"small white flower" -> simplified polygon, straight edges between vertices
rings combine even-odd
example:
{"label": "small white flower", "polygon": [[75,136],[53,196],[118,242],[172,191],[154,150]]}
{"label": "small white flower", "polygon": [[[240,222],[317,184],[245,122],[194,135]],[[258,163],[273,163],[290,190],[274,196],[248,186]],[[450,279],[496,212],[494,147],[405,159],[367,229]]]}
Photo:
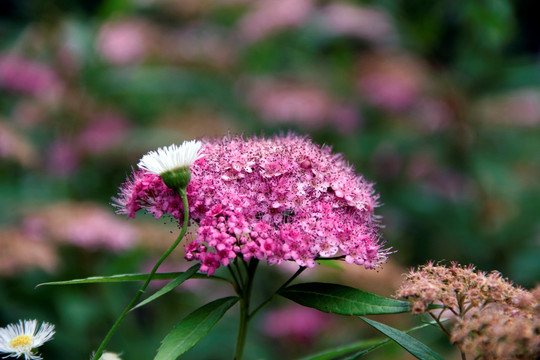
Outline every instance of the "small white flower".
{"label": "small white flower", "polygon": [[118,354],[110,352],[104,352],[100,358],[100,360],[122,360],[119,356]]}
{"label": "small white flower", "polygon": [[32,353],[32,350],[42,345],[53,337],[54,333],[54,325],[44,322],[36,333],[37,325],[37,320],[19,320],[19,324],[11,324],[4,328],[0,328],[0,353],[10,354],[9,357],[17,357],[24,355],[26,360],[42,359],[39,355]]}
{"label": "small white flower", "polygon": [[138,164],[138,167],[152,173],[160,175],[168,171],[183,168],[189,168],[191,164],[202,156],[199,151],[202,145],[201,141],[193,140],[183,142],[180,146],[173,144],[167,147],[158,148],[157,151],[151,151],[142,157]]}

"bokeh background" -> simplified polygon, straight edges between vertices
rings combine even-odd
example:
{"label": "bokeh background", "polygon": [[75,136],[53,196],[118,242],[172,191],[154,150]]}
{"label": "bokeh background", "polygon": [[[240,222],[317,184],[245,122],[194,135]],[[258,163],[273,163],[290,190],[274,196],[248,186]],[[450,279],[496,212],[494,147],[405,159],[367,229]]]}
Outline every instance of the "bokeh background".
{"label": "bokeh background", "polygon": [[[0,326],[28,317],[56,323],[57,336],[41,350],[45,359],[87,359],[137,288],[135,283],[34,288],[42,282],[147,270],[175,235],[177,224],[143,217],[128,221],[108,204],[141,155],[154,148],[183,140],[232,134],[259,135],[292,131],[310,136],[344,154],[357,170],[375,182],[383,205],[378,211],[384,218],[384,238],[397,252],[380,272],[345,267],[341,270],[322,267],[302,277],[347,284],[390,296],[400,282],[400,273],[427,260],[453,260],[489,271],[496,269],[523,287],[533,287],[540,279],[540,41],[539,4],[533,0],[438,1],[192,0],[2,0],[0,12]],[[253,322],[247,350],[247,359],[294,359],[321,349],[377,336],[358,321],[310,311],[279,300]],[[203,303],[232,291],[212,281],[189,280],[184,288],[130,315],[108,347],[128,360],[150,360],[162,339],[182,317]],[[198,346],[186,354],[186,359],[226,359],[233,355],[237,315],[232,311]],[[256,297],[263,298],[294,271],[295,267],[263,267]],[[418,336],[450,359],[456,354],[438,332],[423,332]],[[367,356],[372,359],[410,359],[404,351],[391,346]],[[178,271],[188,267],[179,248],[163,270]],[[404,329],[419,322],[411,317],[381,318],[385,322]]]}

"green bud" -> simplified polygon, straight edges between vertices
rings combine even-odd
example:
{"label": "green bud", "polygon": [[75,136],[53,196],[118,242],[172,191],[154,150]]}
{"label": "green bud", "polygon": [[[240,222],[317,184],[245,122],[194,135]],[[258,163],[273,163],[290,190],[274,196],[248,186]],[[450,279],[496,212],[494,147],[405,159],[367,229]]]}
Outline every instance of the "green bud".
{"label": "green bud", "polygon": [[170,188],[178,191],[181,190],[185,190],[190,181],[191,173],[189,167],[183,167],[167,171],[161,174],[160,175],[165,184]]}

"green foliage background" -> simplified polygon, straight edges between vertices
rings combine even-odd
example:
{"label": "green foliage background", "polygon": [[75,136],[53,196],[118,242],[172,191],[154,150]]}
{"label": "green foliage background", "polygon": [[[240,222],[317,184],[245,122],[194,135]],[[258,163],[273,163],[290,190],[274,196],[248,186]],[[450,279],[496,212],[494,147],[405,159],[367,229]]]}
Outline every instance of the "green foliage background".
{"label": "green foliage background", "polygon": [[[196,137],[222,136],[228,132],[255,135],[292,131],[310,136],[344,154],[359,172],[375,182],[383,204],[379,211],[385,221],[384,240],[397,251],[391,261],[404,269],[434,259],[471,263],[486,271],[496,270],[525,287],[533,287],[540,278],[540,90],[538,6],[534,1],[487,0],[483,1],[312,1],[310,16],[249,42],[242,30],[242,22],[257,6],[241,1],[139,1],[117,0],[91,1],[8,1],[0,3],[0,57],[14,55],[49,66],[63,85],[61,97],[52,100],[12,89],[0,80],[0,132],[16,134],[17,141],[32,149],[29,157],[0,134],[0,227],[3,241],[19,241],[11,234],[23,232],[27,214],[58,203],[107,205],[141,155],[153,148]],[[55,340],[43,347],[44,359],[86,359],[136,289],[135,285],[104,285],[34,288],[40,282],[109,274],[137,272],[160,251],[147,243],[122,252],[84,248],[71,244],[54,245],[59,262],[50,272],[28,265],[14,272],[0,271],[0,327],[23,318],[36,318],[57,324]],[[209,281],[206,290],[185,291],[165,298],[130,315],[110,345],[126,359],[151,359],[161,340],[179,320],[216,292],[228,292]],[[328,111],[311,122],[294,117],[276,120],[259,109],[252,99],[258,85],[279,83],[324,94],[326,101],[352,112],[344,126]],[[357,35],[332,32],[318,23],[324,8],[337,3],[377,10],[394,30],[376,40]],[[371,335],[359,321],[339,323],[343,330],[333,338],[325,335],[309,346],[275,346],[262,335],[261,326],[254,326],[246,352],[249,358],[290,358]],[[121,22],[141,24],[151,43],[145,56],[129,64],[113,64],[99,51],[99,35],[105,26]],[[78,137],[98,115],[111,112],[130,123],[119,140],[102,152],[83,151],[77,145]],[[233,352],[236,317],[230,314],[201,343],[185,355],[190,359],[223,359]],[[406,90],[412,98],[403,106],[386,106],[371,99],[372,88],[362,89],[358,81],[380,70],[379,63],[392,64],[381,69],[398,69],[379,85],[383,90],[402,81],[414,83],[386,96],[391,105]],[[51,164],[51,150],[59,139],[71,146],[76,157],[76,167],[61,175]],[[278,285],[282,274],[271,268],[265,270],[260,285]],[[370,355],[374,358],[403,358],[403,352],[392,348]],[[443,339],[425,331],[425,341],[439,341],[440,352],[452,352]],[[31,109],[37,121],[25,123],[24,109]],[[336,270],[335,277],[347,282],[347,275]],[[174,232],[175,225],[168,222],[163,227]],[[152,223],[152,219],[136,219],[136,223]]]}

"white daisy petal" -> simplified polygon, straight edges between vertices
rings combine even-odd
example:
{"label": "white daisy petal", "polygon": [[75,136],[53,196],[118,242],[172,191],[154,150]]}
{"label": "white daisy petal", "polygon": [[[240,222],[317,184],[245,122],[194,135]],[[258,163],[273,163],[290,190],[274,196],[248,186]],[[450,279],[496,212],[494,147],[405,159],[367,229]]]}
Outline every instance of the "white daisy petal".
{"label": "white daisy petal", "polygon": [[194,140],[189,141],[185,141],[180,146],[173,144],[167,147],[158,148],[157,151],[151,151],[142,157],[138,164],[138,167],[152,173],[160,175],[166,172],[180,168],[185,168],[190,166],[196,160],[203,156],[200,152],[202,144],[200,141]]}
{"label": "white daisy petal", "polygon": [[26,360],[34,360],[41,359],[41,357],[33,352],[34,349],[42,345],[53,337],[54,333],[54,325],[44,322],[36,333],[37,321],[35,320],[20,320],[18,324],[10,324],[4,328],[0,328],[0,353],[9,354],[8,357],[21,357],[23,354]]}

